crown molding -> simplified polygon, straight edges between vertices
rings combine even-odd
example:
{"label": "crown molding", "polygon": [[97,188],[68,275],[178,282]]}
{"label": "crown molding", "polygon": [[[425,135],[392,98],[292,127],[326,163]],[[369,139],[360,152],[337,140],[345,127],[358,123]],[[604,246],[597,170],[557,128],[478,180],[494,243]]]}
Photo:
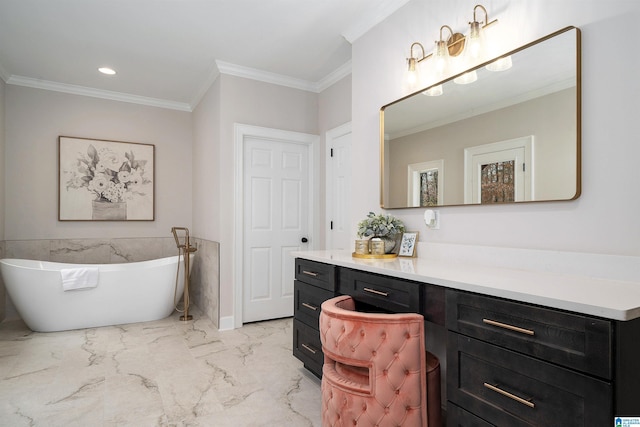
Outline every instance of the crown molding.
{"label": "crown molding", "polygon": [[321,92],[325,90],[343,78],[351,74],[352,72],[352,61],[350,60],[338,68],[318,82],[316,83],[317,87],[317,92]]}
{"label": "crown molding", "polygon": [[216,63],[219,73],[236,76],[292,88],[317,93],[321,92],[330,86],[351,73],[351,62],[350,60],[318,82],[311,82],[306,80],[294,78],[275,73],[268,72],[252,68],[216,60]]}
{"label": "crown molding", "polygon": [[10,77],[10,75],[2,65],[1,63],[0,66],[0,78],[6,83]]}
{"label": "crown molding", "polygon": [[389,0],[375,8],[371,7],[367,9],[365,16],[361,16],[357,21],[343,32],[343,37],[351,44],[375,26],[409,2],[409,0]]}
{"label": "crown molding", "polygon": [[215,61],[216,65],[207,80],[202,86],[190,104],[181,102],[166,100],[92,88],[83,86],[68,84],[13,75],[9,75],[0,64],[0,78],[8,84],[77,95],[137,104],[181,111],[192,112],[216,78],[221,73],[312,92],[320,93],[343,78],[351,74],[352,64],[350,60],[318,82],[311,82],[282,75],[220,61]]}
{"label": "crown molding", "polygon": [[216,60],[217,67],[220,73],[264,82],[293,88],[313,92],[317,92],[317,88],[316,84],[307,81],[278,74],[248,67],[238,65],[222,61]]}
{"label": "crown molding", "polygon": [[26,77],[11,75],[6,81],[7,84],[47,90],[71,94],[111,100],[131,103],[168,109],[191,112],[192,110],[191,105],[185,103],[135,95],[80,86],[49,81],[30,78]]}

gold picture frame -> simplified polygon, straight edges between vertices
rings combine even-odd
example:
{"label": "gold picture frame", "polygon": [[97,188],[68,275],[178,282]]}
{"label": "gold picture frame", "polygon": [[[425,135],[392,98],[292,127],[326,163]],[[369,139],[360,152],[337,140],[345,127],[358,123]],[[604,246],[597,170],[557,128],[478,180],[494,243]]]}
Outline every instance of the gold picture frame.
{"label": "gold picture frame", "polygon": [[415,231],[404,232],[400,241],[400,246],[398,252],[398,256],[405,257],[417,257],[417,241],[418,243],[419,232]]}

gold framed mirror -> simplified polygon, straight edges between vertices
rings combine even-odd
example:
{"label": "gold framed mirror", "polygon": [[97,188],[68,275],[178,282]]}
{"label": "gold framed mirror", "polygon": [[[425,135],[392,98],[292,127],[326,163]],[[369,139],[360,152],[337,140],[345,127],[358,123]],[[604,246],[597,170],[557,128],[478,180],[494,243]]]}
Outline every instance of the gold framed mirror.
{"label": "gold framed mirror", "polygon": [[[381,206],[388,209],[397,208],[570,200],[578,198],[581,191],[580,131],[581,115],[580,30],[574,27],[568,27],[500,56],[510,58],[512,67],[503,71],[491,71],[487,69],[497,58],[384,106],[380,109]],[[453,80],[470,71],[475,71],[478,80],[470,84],[458,84]],[[442,95],[428,96],[432,89],[441,85]]]}

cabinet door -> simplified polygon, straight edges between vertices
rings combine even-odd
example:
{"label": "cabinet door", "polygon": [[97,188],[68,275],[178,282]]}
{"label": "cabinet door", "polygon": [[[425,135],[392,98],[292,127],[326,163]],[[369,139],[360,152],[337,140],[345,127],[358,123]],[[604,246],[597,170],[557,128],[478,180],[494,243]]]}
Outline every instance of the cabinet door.
{"label": "cabinet door", "polygon": [[612,379],[612,362],[610,349],[612,345],[612,325],[611,321],[522,303],[457,291],[447,290],[447,327],[451,330],[548,361],[607,379]]}
{"label": "cabinet door", "polygon": [[335,265],[326,264],[304,259],[297,258],[295,262],[295,277],[296,279],[310,284],[333,292],[336,288],[336,273],[337,269]]}
{"label": "cabinet door", "polygon": [[303,362],[305,367],[315,374],[316,376],[321,377],[322,373],[322,368],[324,361],[324,356],[321,348],[321,344],[318,330],[310,327],[297,319],[293,320],[293,352],[294,356]]}
{"label": "cabinet door", "polygon": [[482,419],[449,402],[447,406],[446,416],[447,420],[447,427],[494,427],[494,425],[489,423]]}
{"label": "cabinet door", "polygon": [[294,283],[294,314],[295,318],[301,320],[309,326],[318,329],[321,306],[324,301],[333,297],[334,293],[321,288],[316,287],[297,280]]}
{"label": "cabinet door", "polygon": [[449,400],[487,421],[500,426],[603,426],[612,424],[612,384],[537,359],[455,333],[448,331],[447,348],[447,391]]}
{"label": "cabinet door", "polygon": [[389,312],[400,313],[408,312],[417,313],[421,313],[420,283],[405,281],[389,277],[347,269],[340,269],[339,290],[340,293],[352,296],[355,300],[384,310]]}

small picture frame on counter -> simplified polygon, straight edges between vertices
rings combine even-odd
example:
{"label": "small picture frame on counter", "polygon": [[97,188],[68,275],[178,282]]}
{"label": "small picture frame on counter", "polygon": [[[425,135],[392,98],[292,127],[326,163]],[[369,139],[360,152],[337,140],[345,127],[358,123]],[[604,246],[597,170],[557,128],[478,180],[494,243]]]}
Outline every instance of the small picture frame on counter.
{"label": "small picture frame on counter", "polygon": [[401,240],[399,249],[398,256],[409,257],[415,257],[417,253],[416,245],[418,240],[418,232],[413,232],[411,231],[403,233]]}

